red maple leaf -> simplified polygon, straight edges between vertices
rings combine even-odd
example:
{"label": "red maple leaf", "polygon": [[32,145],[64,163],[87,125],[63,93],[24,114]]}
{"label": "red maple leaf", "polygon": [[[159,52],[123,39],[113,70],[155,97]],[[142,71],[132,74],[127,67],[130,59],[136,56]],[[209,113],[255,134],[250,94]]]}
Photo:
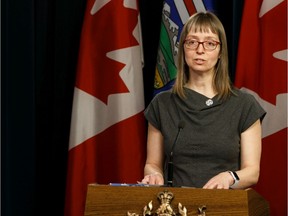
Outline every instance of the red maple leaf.
{"label": "red maple leaf", "polygon": [[[280,3],[277,7],[272,9],[266,14],[262,17],[260,21],[261,37],[261,51],[262,57],[259,62],[261,74],[259,77],[259,82],[261,86],[257,89],[258,93],[262,95],[264,99],[276,105],[276,96],[282,93],[287,92],[287,62],[276,58],[272,55],[275,53],[287,49],[287,32],[284,27],[287,26],[287,1]],[[279,26],[282,26],[280,29]]]}
{"label": "red maple leaf", "polygon": [[138,21],[138,11],[123,6],[123,1],[114,0],[109,2],[93,15],[90,12],[95,0],[88,0],[87,4],[82,31],[79,55],[77,76],[76,81],[76,87],[94,96],[106,104],[108,100],[108,96],[111,94],[129,92],[125,84],[119,75],[119,73],[126,65],[108,58],[107,53],[116,50],[133,46],[138,45],[137,41],[132,34],[133,31]]}

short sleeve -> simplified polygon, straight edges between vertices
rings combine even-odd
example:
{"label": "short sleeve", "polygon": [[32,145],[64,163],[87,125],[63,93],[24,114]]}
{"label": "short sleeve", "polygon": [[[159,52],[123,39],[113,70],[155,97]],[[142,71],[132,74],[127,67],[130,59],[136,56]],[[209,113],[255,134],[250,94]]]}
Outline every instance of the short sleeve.
{"label": "short sleeve", "polygon": [[161,126],[159,116],[159,101],[158,99],[159,95],[156,95],[152,100],[145,110],[144,113],[144,117],[145,115],[146,120],[159,130],[161,129]]}
{"label": "short sleeve", "polygon": [[242,111],[240,125],[240,129],[241,133],[245,131],[259,119],[262,122],[266,114],[266,112],[261,106],[258,102],[253,95],[247,93],[243,93],[243,103],[245,103],[245,104]]}
{"label": "short sleeve", "polygon": [[162,130],[164,125],[165,125],[172,120],[168,117],[172,114],[169,111],[169,107],[171,107],[171,98],[172,94],[171,91],[167,90],[159,93],[155,96],[145,110],[144,113],[146,120],[159,130]]}

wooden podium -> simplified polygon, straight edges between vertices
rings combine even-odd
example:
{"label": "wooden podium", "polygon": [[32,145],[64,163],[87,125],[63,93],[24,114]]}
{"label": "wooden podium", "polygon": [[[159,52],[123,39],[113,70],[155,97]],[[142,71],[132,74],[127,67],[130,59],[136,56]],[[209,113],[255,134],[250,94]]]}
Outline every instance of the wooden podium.
{"label": "wooden podium", "polygon": [[[253,189],[241,190],[200,189],[190,188],[182,188],[164,187],[152,186],[148,187],[134,186],[115,186],[91,184],[88,187],[85,210],[85,216],[107,215],[112,216],[125,216],[129,215],[134,216],[141,215],[171,215],[169,214],[159,214],[159,208],[166,206],[163,202],[171,199],[169,208],[171,207],[175,214],[173,215],[210,216],[214,215],[223,216],[266,216],[270,215],[269,206],[268,202],[255,191]],[[179,206],[186,209],[186,214],[180,214]],[[164,198],[164,201],[158,198],[160,192]],[[144,214],[144,209],[150,209],[150,214],[146,213]],[[173,193],[173,199],[170,197]]]}

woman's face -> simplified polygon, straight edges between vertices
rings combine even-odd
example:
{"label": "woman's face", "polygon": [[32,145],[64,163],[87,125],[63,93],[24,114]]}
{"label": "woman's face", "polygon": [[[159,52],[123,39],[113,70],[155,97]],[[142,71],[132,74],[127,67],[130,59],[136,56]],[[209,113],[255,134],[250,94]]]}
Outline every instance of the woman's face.
{"label": "woman's face", "polygon": [[[184,43],[184,57],[187,64],[190,72],[201,73],[209,72],[214,74],[214,68],[219,58],[220,48],[218,35],[210,31],[210,29],[207,31],[196,31],[193,27],[189,33],[188,33]],[[201,44],[201,42],[205,42],[206,41],[205,45],[206,49],[204,48],[204,44]],[[194,46],[199,42],[198,47]]]}

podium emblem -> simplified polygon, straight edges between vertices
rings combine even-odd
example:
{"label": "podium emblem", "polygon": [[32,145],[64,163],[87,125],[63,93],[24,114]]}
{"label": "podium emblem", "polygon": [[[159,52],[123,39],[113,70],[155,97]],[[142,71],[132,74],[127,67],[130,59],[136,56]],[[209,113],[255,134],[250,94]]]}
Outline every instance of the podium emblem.
{"label": "podium emblem", "polygon": [[[175,215],[187,216],[187,209],[180,203],[178,203],[178,214],[174,211],[171,205],[171,203],[174,197],[173,193],[168,191],[163,191],[165,192],[159,192],[157,196],[157,197],[161,204],[160,205],[157,210],[153,213],[153,208],[152,199],[143,209],[143,216],[155,216],[153,215],[160,216],[177,216]],[[127,216],[139,216],[139,214],[127,212]]]}

